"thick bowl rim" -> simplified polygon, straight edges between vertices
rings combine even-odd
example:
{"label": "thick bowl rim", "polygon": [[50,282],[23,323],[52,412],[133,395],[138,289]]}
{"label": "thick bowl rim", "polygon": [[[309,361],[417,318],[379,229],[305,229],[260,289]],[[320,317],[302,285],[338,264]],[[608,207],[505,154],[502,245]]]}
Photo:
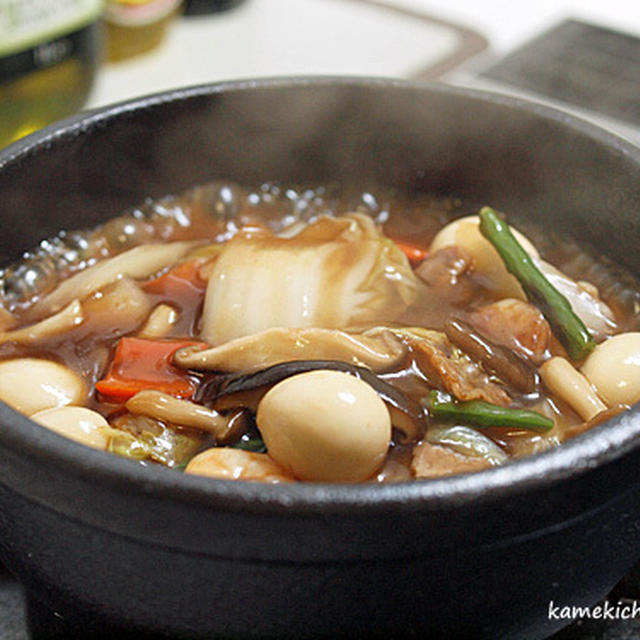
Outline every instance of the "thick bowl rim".
{"label": "thick bowl rim", "polygon": [[[439,510],[473,502],[492,501],[535,489],[546,489],[557,483],[580,476],[596,468],[610,463],[640,448],[640,405],[573,439],[559,447],[488,470],[460,476],[389,484],[341,484],[299,483],[274,485],[213,479],[187,475],[155,466],[144,466],[121,457],[87,448],[45,429],[0,401],[0,445],[43,464],[51,465],[69,475],[90,480],[129,494],[133,492],[176,502],[255,513],[321,513],[372,512],[382,512],[420,508]],[[444,94],[479,103],[491,103],[558,123],[630,159],[640,169],[640,149],[628,141],[583,119],[542,103],[490,91],[425,82],[386,78],[347,76],[303,76],[236,80],[205,84],[165,91],[124,101],[82,113],[60,121],[10,145],[0,152],[0,170],[69,135],[79,135],[101,123],[133,111],[197,97],[232,91],[239,92],[261,89],[346,86]]]}

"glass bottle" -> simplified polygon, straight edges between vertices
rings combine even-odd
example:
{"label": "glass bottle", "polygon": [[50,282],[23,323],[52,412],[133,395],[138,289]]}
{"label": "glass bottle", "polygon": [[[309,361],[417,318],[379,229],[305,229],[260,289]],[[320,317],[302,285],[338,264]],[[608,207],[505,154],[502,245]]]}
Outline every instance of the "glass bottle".
{"label": "glass bottle", "polygon": [[89,94],[100,55],[102,0],[0,0],[0,148],[52,122],[75,112],[83,106]]}
{"label": "glass bottle", "polygon": [[171,22],[179,12],[181,0],[107,0],[105,16],[107,27],[107,60],[114,62],[127,59],[146,52],[152,49],[161,43]]}

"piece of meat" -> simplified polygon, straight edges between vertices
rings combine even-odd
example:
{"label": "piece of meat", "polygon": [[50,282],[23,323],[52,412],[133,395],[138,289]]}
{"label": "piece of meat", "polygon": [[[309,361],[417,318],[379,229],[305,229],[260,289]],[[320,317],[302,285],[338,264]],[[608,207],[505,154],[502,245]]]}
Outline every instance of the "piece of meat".
{"label": "piece of meat", "polygon": [[443,248],[427,256],[416,269],[415,272],[424,282],[431,286],[444,286],[456,283],[459,276],[468,270],[471,265],[471,257],[468,252],[461,247],[455,245],[451,245]]}
{"label": "piece of meat", "polygon": [[410,339],[409,343],[412,349],[415,363],[420,370],[434,386],[438,386],[452,394],[459,400],[480,400],[491,403],[506,406],[510,404],[511,399],[505,390],[490,379],[481,366],[452,344],[444,333],[433,331],[424,331],[424,337]]}
{"label": "piece of meat", "polygon": [[469,315],[469,323],[481,334],[498,344],[508,347],[526,359],[537,365],[541,363],[545,358],[551,335],[551,331],[548,323],[540,311],[533,305],[516,299],[508,298],[481,307]]}
{"label": "piece of meat", "polygon": [[491,468],[491,463],[484,458],[464,456],[444,446],[423,441],[414,446],[411,470],[415,478],[433,478],[478,471]]}
{"label": "piece of meat", "polygon": [[427,256],[415,270],[415,274],[430,288],[436,293],[442,293],[446,292],[451,301],[460,304],[471,299],[474,294],[471,280],[462,277],[472,266],[472,259],[469,253],[461,247],[454,245],[443,248]]}

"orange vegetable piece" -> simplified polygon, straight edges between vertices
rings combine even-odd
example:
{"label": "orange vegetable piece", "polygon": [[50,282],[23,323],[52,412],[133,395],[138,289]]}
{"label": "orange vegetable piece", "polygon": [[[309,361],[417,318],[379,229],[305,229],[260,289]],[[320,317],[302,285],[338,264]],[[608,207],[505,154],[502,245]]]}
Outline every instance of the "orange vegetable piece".
{"label": "orange vegetable piece", "polygon": [[190,398],[197,387],[188,372],[173,365],[171,359],[176,350],[188,346],[207,347],[205,343],[187,340],[154,340],[132,337],[124,337],[119,342],[109,369],[105,377],[96,383],[96,390],[110,402],[123,402],[142,390],[151,389],[161,391],[180,398]]}
{"label": "orange vegetable piece", "polygon": [[428,256],[428,251],[426,248],[420,247],[409,242],[396,239],[392,239],[395,243],[405,254],[410,262],[411,266],[415,266],[422,262]]}
{"label": "orange vegetable piece", "polygon": [[162,275],[147,282],[142,285],[143,290],[148,293],[162,295],[171,299],[180,299],[186,295],[191,294],[201,295],[206,286],[206,282],[202,280],[199,274],[199,269],[202,264],[202,260],[198,259],[194,259],[178,264]]}

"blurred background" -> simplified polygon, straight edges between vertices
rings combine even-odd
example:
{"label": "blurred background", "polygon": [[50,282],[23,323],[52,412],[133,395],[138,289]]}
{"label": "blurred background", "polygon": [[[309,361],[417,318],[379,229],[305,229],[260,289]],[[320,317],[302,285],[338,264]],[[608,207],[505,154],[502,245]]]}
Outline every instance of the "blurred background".
{"label": "blurred background", "polygon": [[539,0],[535,3],[512,0],[338,0],[0,0],[0,147],[74,112],[175,87],[235,78],[300,74],[346,74],[388,76],[455,83],[518,93],[572,109],[640,141],[640,3],[636,0],[605,0],[585,1]]}

